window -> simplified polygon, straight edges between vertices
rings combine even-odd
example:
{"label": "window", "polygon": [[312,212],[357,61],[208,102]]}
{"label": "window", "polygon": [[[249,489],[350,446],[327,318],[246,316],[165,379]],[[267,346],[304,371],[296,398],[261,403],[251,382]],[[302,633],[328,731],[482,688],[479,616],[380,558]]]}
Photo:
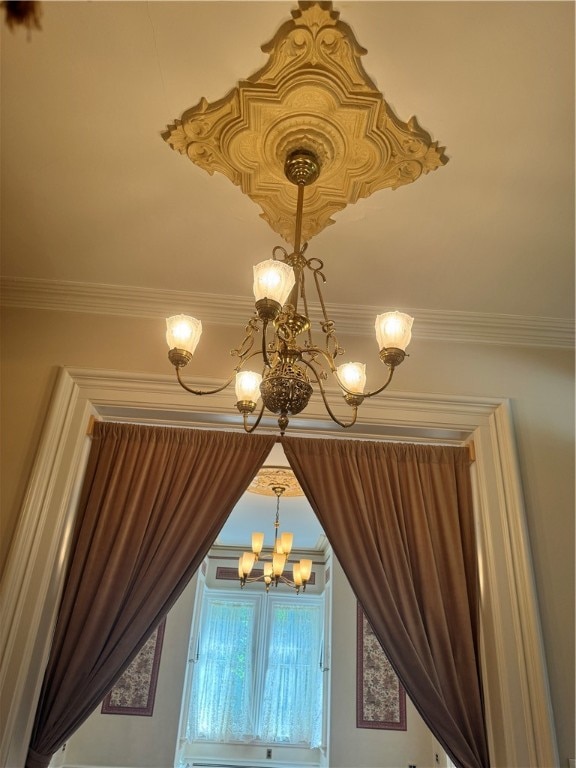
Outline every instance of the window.
{"label": "window", "polygon": [[324,601],[322,596],[240,593],[204,588],[200,622],[194,642],[195,654],[187,708],[185,733],[187,742],[257,742],[314,748],[320,746],[322,735],[323,682],[322,665]]}

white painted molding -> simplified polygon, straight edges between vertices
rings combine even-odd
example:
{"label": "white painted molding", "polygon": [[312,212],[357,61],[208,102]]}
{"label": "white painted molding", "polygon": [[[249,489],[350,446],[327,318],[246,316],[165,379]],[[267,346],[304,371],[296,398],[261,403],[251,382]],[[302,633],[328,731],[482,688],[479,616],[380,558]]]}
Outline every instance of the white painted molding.
{"label": "white painted molding", "polygon": [[509,401],[504,402],[489,415],[487,423],[474,431],[477,523],[480,549],[481,610],[483,678],[489,722],[507,724],[499,728],[491,728],[491,754],[507,758],[492,759],[492,768],[505,768],[509,766],[538,766],[542,768],[552,768],[560,764],[555,741],[537,724],[548,721],[552,730],[553,717],[525,517],[523,498],[519,475]]}
{"label": "white painted molding", "polygon": [[[374,439],[403,439],[461,444],[473,437],[476,448],[476,487],[482,593],[481,616],[484,672],[492,768],[519,768],[558,765],[552,715],[512,427],[507,400],[396,393],[379,401],[372,401],[349,436]],[[208,404],[183,392],[169,376],[150,376],[117,372],[71,369],[61,371],[20,517],[20,523],[6,571],[0,653],[0,696],[12,704],[0,741],[2,768],[23,765],[56,614],[78,491],[87,454],[86,429],[91,413],[105,419],[216,428],[238,428],[238,414],[230,416],[230,392],[214,395]],[[322,403],[312,400],[305,419],[293,419],[290,433],[336,436],[332,423],[325,420]],[[202,386],[210,382],[194,380],[194,386]],[[273,420],[268,428],[276,430]]]}
{"label": "white painted molding", "polygon": [[[244,326],[254,309],[251,298],[102,284],[10,277],[3,277],[1,283],[2,305],[9,307],[63,311],[160,319],[181,312],[197,315],[206,323]],[[417,319],[414,328],[414,338],[426,340],[560,348],[574,348],[575,338],[574,321],[570,319],[403,308]],[[382,311],[381,307],[341,305],[328,305],[340,335],[373,336],[374,318]],[[320,320],[320,313],[318,305],[311,304],[312,320]]]}
{"label": "white painted molding", "polygon": [[[79,470],[88,454],[89,442],[86,436],[86,428],[92,409],[71,376],[62,370],[52,401],[15,533],[15,544],[8,560],[2,584],[1,600],[2,624],[0,631],[0,699],[5,702],[10,701],[0,745],[1,765],[10,768],[24,764],[23,746],[28,744],[44,669],[46,664],[63,582],[64,570],[81,477]],[[25,707],[18,709],[17,702],[8,691],[14,690],[24,694]]]}

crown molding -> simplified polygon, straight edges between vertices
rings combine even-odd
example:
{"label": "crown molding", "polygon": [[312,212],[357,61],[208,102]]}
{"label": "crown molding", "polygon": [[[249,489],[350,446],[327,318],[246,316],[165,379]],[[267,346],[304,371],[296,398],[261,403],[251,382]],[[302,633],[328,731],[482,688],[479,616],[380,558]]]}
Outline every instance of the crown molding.
{"label": "crown molding", "polygon": [[[247,297],[112,285],[14,277],[2,277],[0,291],[2,307],[63,311],[158,319],[185,311],[201,317],[203,324],[242,325],[253,311],[253,302]],[[403,308],[417,318],[413,335],[414,339],[513,346],[530,346],[573,349],[575,342],[574,321],[570,319],[454,311],[445,311]],[[329,305],[330,313],[341,335],[370,336],[373,331],[374,318],[381,311],[380,307],[341,305]],[[319,318],[319,306],[311,305],[312,319]]]}

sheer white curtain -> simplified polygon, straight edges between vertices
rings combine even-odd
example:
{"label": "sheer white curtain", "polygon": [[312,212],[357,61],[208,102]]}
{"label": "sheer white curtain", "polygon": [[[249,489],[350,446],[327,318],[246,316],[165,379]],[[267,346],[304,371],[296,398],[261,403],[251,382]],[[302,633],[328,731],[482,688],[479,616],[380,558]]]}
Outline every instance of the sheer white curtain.
{"label": "sheer white curtain", "polygon": [[253,655],[256,608],[255,602],[243,600],[238,602],[206,596],[196,666],[194,673],[190,703],[187,738],[191,740],[234,741],[252,739],[254,734],[253,711]]}
{"label": "sheer white curtain", "polygon": [[320,746],[322,731],[322,697],[323,685],[321,663],[323,635],[323,610],[321,605],[308,605],[296,602],[293,596],[290,603],[270,600],[268,656],[262,702],[260,738],[264,741],[307,745],[312,748]]}

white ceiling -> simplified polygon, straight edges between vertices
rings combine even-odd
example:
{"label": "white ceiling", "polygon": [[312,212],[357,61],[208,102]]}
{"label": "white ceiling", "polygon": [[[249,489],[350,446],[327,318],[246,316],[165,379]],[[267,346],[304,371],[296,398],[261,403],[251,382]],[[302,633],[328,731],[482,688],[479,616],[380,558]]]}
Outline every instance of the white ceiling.
{"label": "white ceiling", "polygon": [[[259,46],[269,41],[297,4],[290,2],[44,2],[42,31],[2,31],[2,277],[118,286],[129,295],[130,287],[249,297],[252,264],[268,257],[279,239],[259,217],[259,208],[223,177],[212,177],[169,148],[160,135],[167,125],[203,97],[212,102],[266,63]],[[368,52],[362,63],[402,121],[415,114],[421,124],[446,150],[448,165],[395,192],[384,190],[338,214],[336,224],[313,240],[308,253],[325,261],[328,280],[325,297],[332,306],[356,305],[566,319],[574,317],[574,6],[573,2],[365,2],[354,0],[334,4]]]}

